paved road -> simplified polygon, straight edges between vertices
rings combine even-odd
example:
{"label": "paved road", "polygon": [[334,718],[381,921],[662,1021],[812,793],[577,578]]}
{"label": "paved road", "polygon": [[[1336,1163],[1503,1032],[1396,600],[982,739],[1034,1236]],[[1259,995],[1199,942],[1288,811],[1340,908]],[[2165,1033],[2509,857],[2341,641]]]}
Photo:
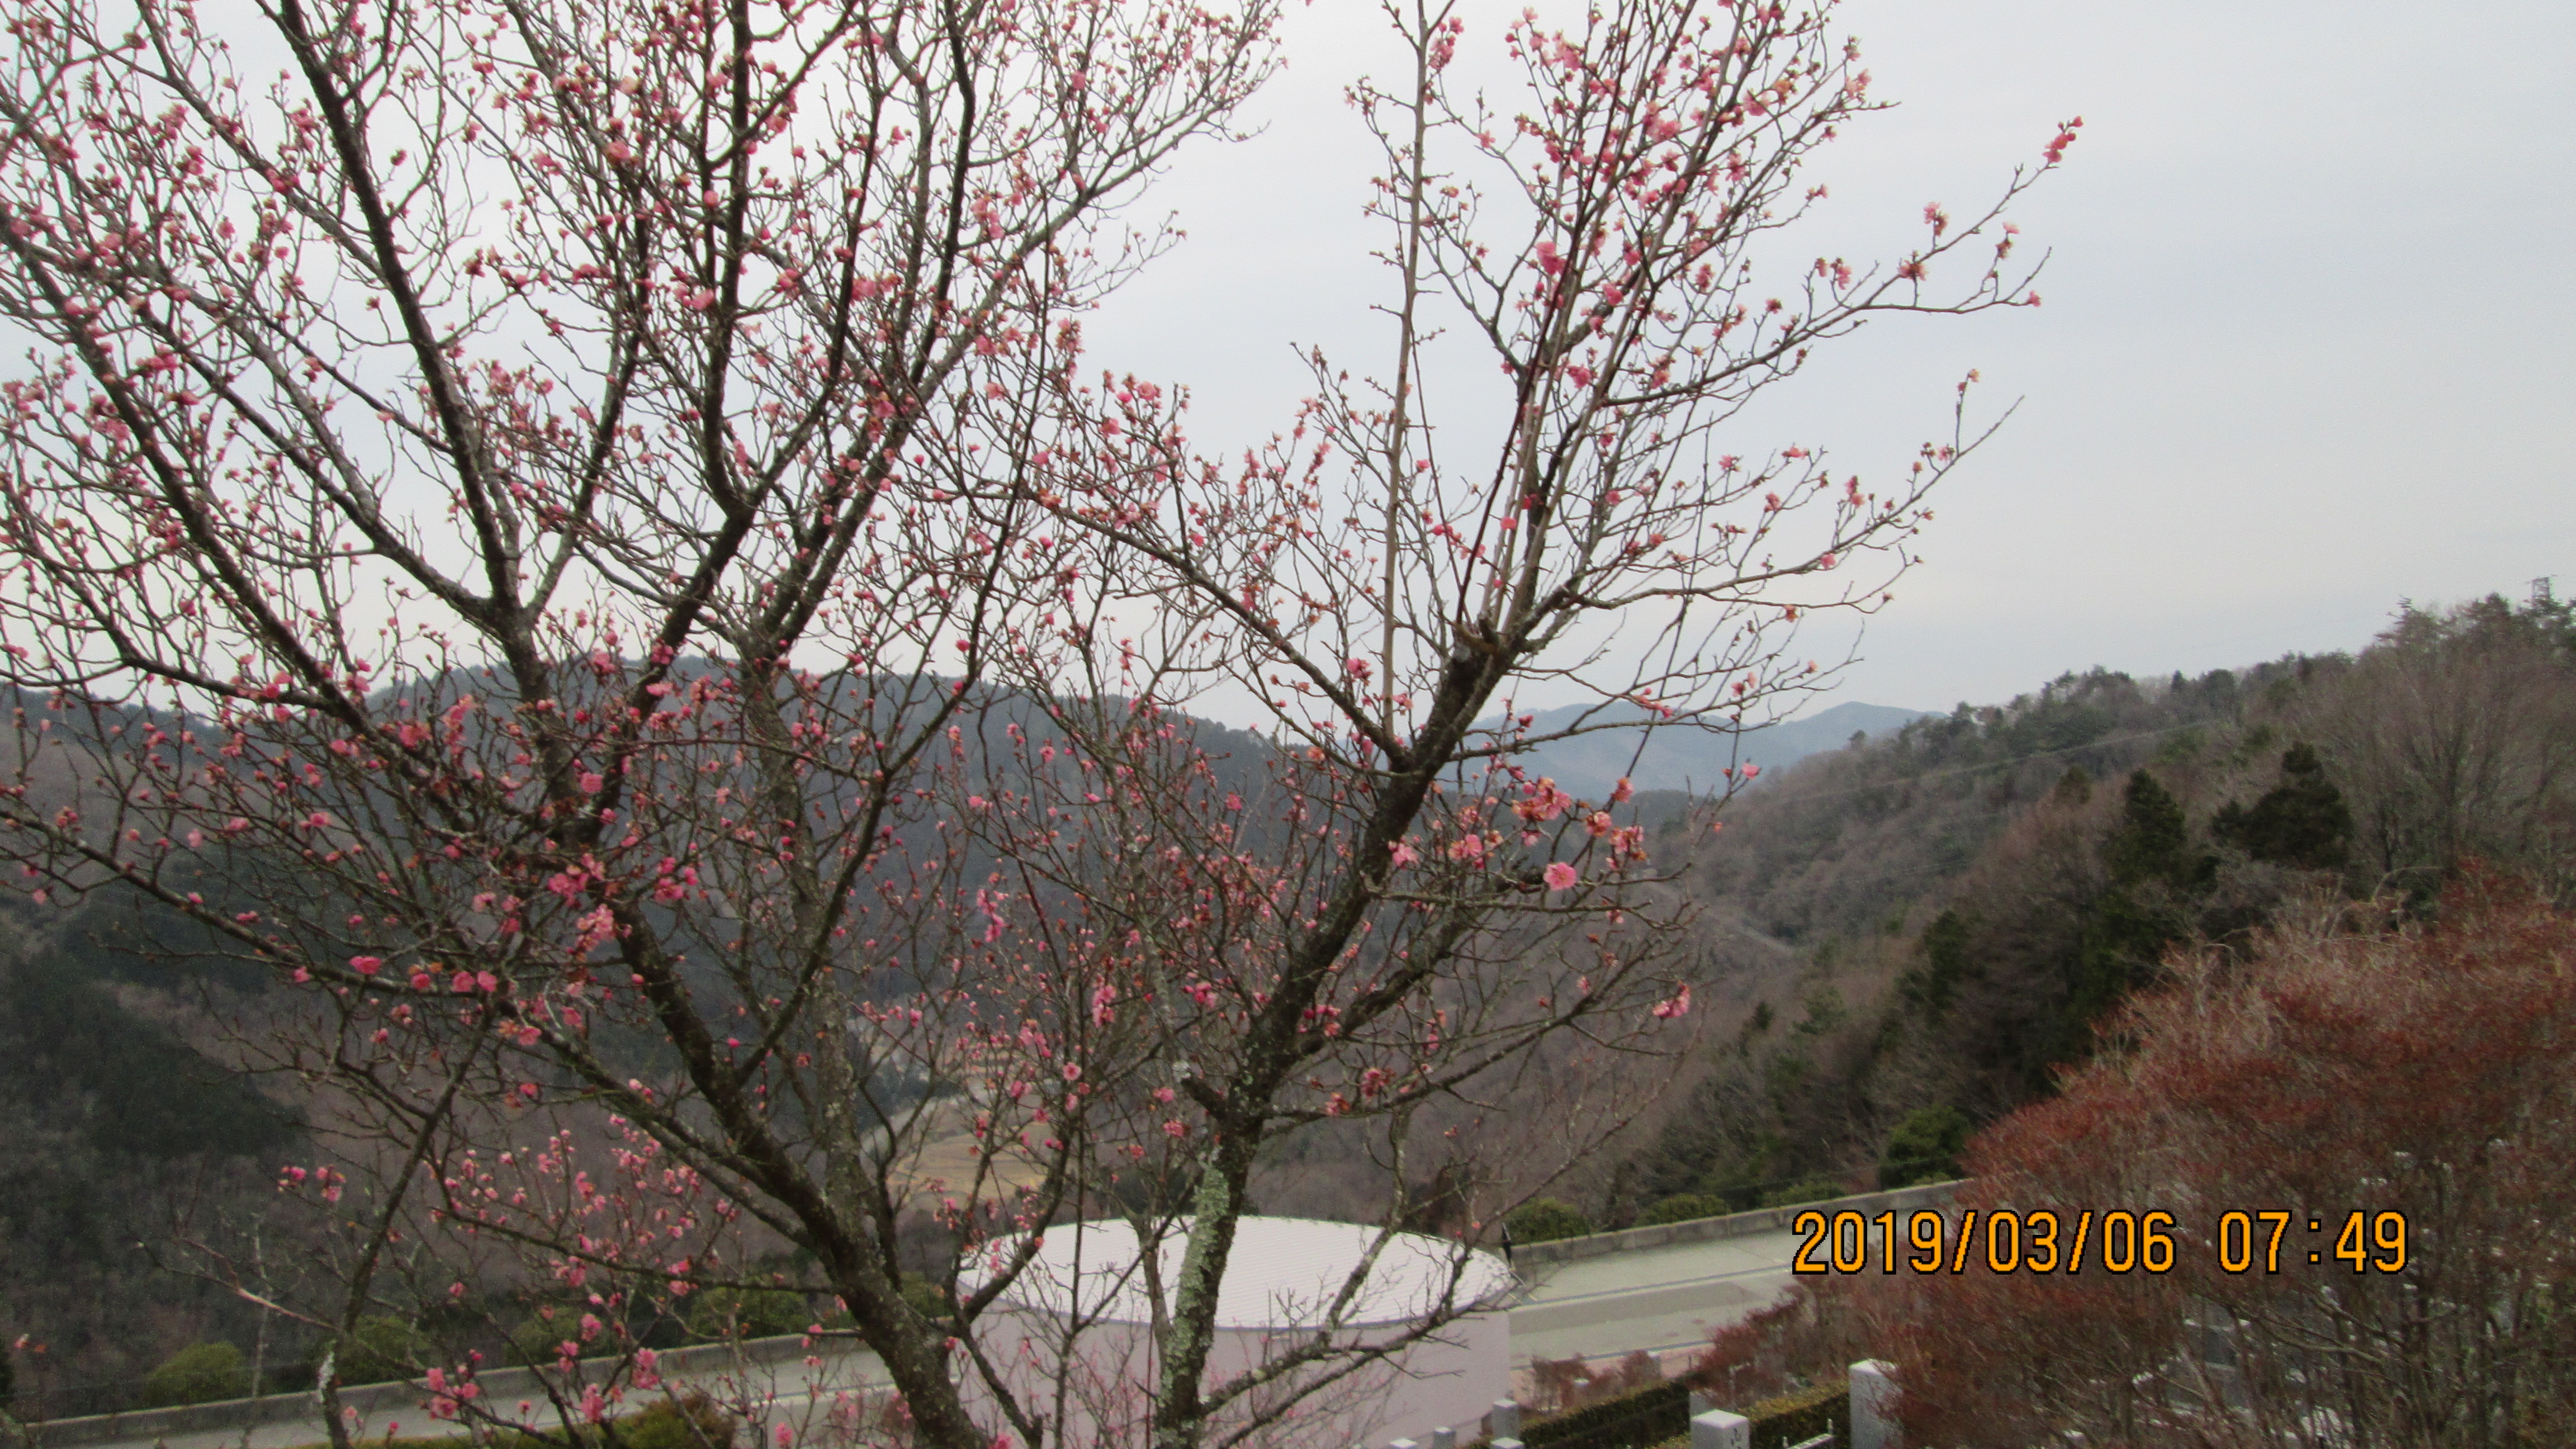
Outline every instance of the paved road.
{"label": "paved road", "polygon": [[1513,1354],[1516,1368],[1536,1358],[1596,1358],[1638,1350],[1657,1352],[1705,1343],[1711,1330],[1737,1321],[1771,1302],[1793,1281],[1787,1265],[1801,1237],[1785,1230],[1621,1253],[1552,1265],[1540,1270],[1529,1297],[1511,1313]]}
{"label": "paved road", "polygon": [[[1658,1353],[1706,1342],[1710,1330],[1738,1320],[1772,1301],[1791,1280],[1787,1265],[1798,1235],[1783,1231],[1642,1250],[1546,1266],[1538,1271],[1525,1299],[1510,1312],[1515,1368],[1538,1358],[1602,1358],[1641,1349]],[[885,1382],[880,1363],[867,1351],[839,1351],[812,1368],[798,1359],[709,1371],[737,1373],[756,1392],[774,1393],[776,1420],[799,1420],[818,1392],[824,1397]],[[318,1426],[301,1416],[249,1429],[208,1430],[160,1437],[91,1441],[87,1449],[288,1449],[315,1443]],[[433,1420],[414,1405],[371,1413],[363,1427],[367,1436],[446,1437],[464,1432],[458,1424]],[[500,1404],[513,1404],[516,1374],[495,1374],[487,1380],[487,1393]]]}

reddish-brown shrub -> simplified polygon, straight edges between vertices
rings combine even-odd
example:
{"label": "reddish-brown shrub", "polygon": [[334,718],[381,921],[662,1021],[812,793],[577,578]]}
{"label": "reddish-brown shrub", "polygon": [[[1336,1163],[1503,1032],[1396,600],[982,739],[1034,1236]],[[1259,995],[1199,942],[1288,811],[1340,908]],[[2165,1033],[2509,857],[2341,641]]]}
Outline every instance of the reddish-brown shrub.
{"label": "reddish-brown shrub", "polygon": [[[2473,872],[2445,898],[2438,927],[2354,932],[2337,911],[2274,932],[2242,961],[2211,951],[2175,960],[2173,983],[2128,1005],[2111,1026],[2114,1047],[2063,1083],[2062,1094],[1999,1123],[1970,1148],[1975,1181],[1951,1207],[1953,1232],[1965,1212],[2171,1212],[2172,1270],[1994,1273],[1972,1252],[1965,1272],[1855,1279],[1872,1340],[1899,1364],[1912,1443],[2028,1446],[2080,1431],[2091,1444],[2289,1445],[2296,1443],[2503,1445],[2554,1443],[2551,1415],[2576,1392],[2576,1320],[2552,1294],[2576,1253],[2576,925],[2514,884]],[[2217,1236],[2224,1213],[2287,1212],[2276,1272],[2267,1272],[2270,1226],[2252,1218],[2251,1267],[2228,1272]],[[2373,1265],[2397,1255],[2369,1240],[2387,1213],[2404,1215],[2403,1270],[2356,1269],[2335,1250],[2355,1212]]]}
{"label": "reddish-brown shrub", "polygon": [[1778,1301],[1714,1332],[1711,1343],[1681,1377],[1693,1387],[1715,1396],[1722,1404],[1739,1407],[1816,1382],[1838,1378],[1850,1362],[1868,1352],[1841,1297],[1825,1284],[1822,1292],[1804,1283]]}

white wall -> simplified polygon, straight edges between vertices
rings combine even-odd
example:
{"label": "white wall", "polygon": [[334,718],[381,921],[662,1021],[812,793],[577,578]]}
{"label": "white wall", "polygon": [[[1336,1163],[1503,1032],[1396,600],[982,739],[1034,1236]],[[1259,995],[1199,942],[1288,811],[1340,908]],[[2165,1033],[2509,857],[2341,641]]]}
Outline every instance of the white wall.
{"label": "white wall", "polygon": [[[1290,1411],[1247,1441],[1264,1449],[1348,1449],[1403,1438],[1427,1439],[1431,1428],[1450,1424],[1467,1439],[1490,1403],[1509,1394],[1510,1330],[1506,1312],[1470,1315],[1395,1354],[1297,1395],[1349,1363],[1346,1358],[1306,1367],[1239,1403],[1218,1421],[1220,1434],[1293,1399]],[[985,1352],[1021,1403],[1049,1419],[1048,1441],[1069,1449],[1141,1449],[1148,1441],[1148,1395],[1155,1368],[1150,1332],[1143,1324],[1100,1323],[1083,1330],[1068,1356],[1062,1318],[998,1302],[982,1321]],[[1282,1330],[1220,1329],[1209,1359],[1208,1387],[1304,1346],[1311,1336]],[[974,1366],[961,1362],[970,1410],[996,1434],[1011,1431]],[[1339,1337],[1342,1344],[1383,1343],[1397,1336],[1398,1329],[1352,1329]]]}

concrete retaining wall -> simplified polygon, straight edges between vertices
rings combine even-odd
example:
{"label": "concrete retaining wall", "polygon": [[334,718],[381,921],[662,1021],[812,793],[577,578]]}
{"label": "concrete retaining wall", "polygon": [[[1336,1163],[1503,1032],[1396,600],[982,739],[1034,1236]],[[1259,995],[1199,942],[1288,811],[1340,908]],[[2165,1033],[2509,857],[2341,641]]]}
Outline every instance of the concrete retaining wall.
{"label": "concrete retaining wall", "polygon": [[1855,1210],[1870,1218],[1890,1210],[1903,1214],[1920,1209],[1943,1207],[1964,1183],[1964,1179],[1829,1200],[1517,1246],[1512,1255],[1514,1267],[1524,1275],[1549,1265],[1647,1249],[1788,1230],[1798,1214],[1813,1209],[1829,1214]]}
{"label": "concrete retaining wall", "polygon": [[[300,1420],[315,1424],[315,1440],[325,1439],[318,1396],[310,1391],[58,1420],[26,1427],[35,1441],[49,1449],[122,1441],[147,1441],[215,1431],[231,1431]],[[717,1375],[732,1369],[797,1362],[816,1352],[836,1357],[849,1355],[856,1340],[820,1339],[809,1349],[801,1334],[665,1350],[658,1353],[658,1370],[666,1380]],[[422,1410],[426,1391],[412,1383],[394,1382],[342,1388],[340,1402],[373,1422]],[[498,1404],[545,1398],[537,1374],[525,1368],[506,1368],[477,1374],[484,1402]],[[585,1379],[604,1377],[616,1359],[582,1360]]]}

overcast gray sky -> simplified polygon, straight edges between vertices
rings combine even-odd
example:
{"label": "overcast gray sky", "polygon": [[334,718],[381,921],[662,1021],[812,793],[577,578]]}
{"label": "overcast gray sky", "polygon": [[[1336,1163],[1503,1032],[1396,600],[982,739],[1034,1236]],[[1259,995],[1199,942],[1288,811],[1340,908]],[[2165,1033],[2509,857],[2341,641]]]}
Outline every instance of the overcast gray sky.
{"label": "overcast gray sky", "polygon": [[[1875,96],[1902,102],[1829,149],[1817,172],[1834,190],[1803,250],[1884,255],[1916,235],[1925,201],[1966,208],[2035,156],[2062,117],[2088,122],[2066,165],[2016,211],[2028,243],[2052,249],[2040,308],[1971,319],[1894,319],[1836,347],[1754,419],[1736,451],[1754,455],[1790,440],[1826,444],[1842,466],[1890,475],[1942,424],[1952,381],[1976,366],[1989,404],[2024,401],[2002,434],[1944,486],[1923,552],[1836,698],[1927,708],[2006,699],[2072,667],[2189,671],[2364,644],[2402,597],[2442,603],[2559,574],[2562,594],[2576,584],[2576,7],[2565,0],[2158,0],[1849,0],[1839,17],[1862,42]],[[1321,342],[1374,365],[1382,323],[1365,312],[1378,279],[1359,212],[1372,157],[1339,89],[1363,69],[1397,70],[1361,0],[1318,0],[1290,15],[1287,70],[1257,104],[1261,138],[1191,154],[1155,195],[1191,233],[1090,330],[1094,361],[1192,386],[1201,445],[1249,442],[1285,422],[1303,388],[1291,345]],[[1467,1],[1468,45],[1490,54],[1518,6]]]}

